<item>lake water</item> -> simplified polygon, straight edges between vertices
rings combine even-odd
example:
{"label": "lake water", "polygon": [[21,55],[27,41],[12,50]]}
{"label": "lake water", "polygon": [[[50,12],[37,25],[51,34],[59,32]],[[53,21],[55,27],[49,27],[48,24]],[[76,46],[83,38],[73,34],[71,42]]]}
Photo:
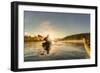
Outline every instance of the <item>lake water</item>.
{"label": "lake water", "polygon": [[40,61],[55,60],[64,60],[79,59],[86,59],[86,55],[85,50],[83,46],[83,44],[72,44],[61,42],[53,42],[52,46],[51,47],[50,53],[48,54],[47,55],[42,46],[42,42],[25,42],[24,47],[24,60],[25,62],[34,61]]}

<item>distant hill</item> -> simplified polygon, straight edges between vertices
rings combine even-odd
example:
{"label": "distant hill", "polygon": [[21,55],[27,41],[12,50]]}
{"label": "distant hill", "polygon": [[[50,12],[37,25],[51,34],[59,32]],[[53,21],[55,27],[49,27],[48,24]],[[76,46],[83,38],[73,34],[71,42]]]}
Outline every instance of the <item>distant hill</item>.
{"label": "distant hill", "polygon": [[85,38],[89,40],[90,40],[90,33],[79,33],[81,34],[76,34],[64,37],[62,40],[80,40],[84,38]]}
{"label": "distant hill", "polygon": [[[59,41],[66,40],[83,40],[81,39],[86,38],[89,42],[90,40],[90,33],[82,33],[78,34],[71,35],[61,38],[55,39]],[[43,41],[43,39],[46,38],[40,35],[34,36],[24,35],[24,41],[27,42],[39,41]]]}
{"label": "distant hill", "polygon": [[89,48],[90,46],[90,33],[79,33],[81,34],[76,34],[67,36],[61,39],[61,41],[64,40],[62,41],[69,40],[83,40],[84,37],[86,39],[86,43]]}
{"label": "distant hill", "polygon": [[33,37],[31,36],[25,35],[24,37],[24,41],[27,42],[40,41],[41,41],[45,38],[43,36],[39,35]]}

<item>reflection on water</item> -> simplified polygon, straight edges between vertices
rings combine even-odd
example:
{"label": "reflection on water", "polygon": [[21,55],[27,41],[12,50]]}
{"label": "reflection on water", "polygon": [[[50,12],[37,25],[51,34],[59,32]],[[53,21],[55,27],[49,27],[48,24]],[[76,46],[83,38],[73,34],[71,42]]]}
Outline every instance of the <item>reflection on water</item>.
{"label": "reflection on water", "polygon": [[[52,44],[51,49],[49,54],[46,54],[42,46],[42,42],[25,42],[24,47],[24,61],[27,61],[25,62],[30,61],[37,61],[52,60],[63,60],[78,59],[85,59],[86,57],[85,50],[82,44],[75,44],[77,45],[73,44],[70,44],[62,42],[56,42]],[[41,55],[41,53],[44,53],[44,55]]]}

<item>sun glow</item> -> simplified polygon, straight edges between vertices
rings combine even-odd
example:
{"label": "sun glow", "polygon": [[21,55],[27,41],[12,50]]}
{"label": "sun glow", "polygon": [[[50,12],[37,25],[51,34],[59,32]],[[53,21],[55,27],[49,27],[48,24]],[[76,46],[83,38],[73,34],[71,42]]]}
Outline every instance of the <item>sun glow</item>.
{"label": "sun glow", "polygon": [[37,29],[36,27],[36,33],[34,30],[31,32],[25,32],[25,35],[32,36],[33,37],[39,35],[44,36],[42,37],[47,37],[45,36],[49,35],[49,39],[52,40],[56,40],[54,39],[60,37],[58,35],[60,34],[57,32],[56,31],[52,25],[53,24],[48,21],[44,21],[40,23],[38,27]]}
{"label": "sun glow", "polygon": [[48,21],[45,21],[41,23],[38,30],[39,30],[39,34],[43,35],[44,36],[50,35],[49,36],[49,38],[52,40],[54,40],[56,36],[55,37],[55,32],[53,28],[50,24],[52,24]]}

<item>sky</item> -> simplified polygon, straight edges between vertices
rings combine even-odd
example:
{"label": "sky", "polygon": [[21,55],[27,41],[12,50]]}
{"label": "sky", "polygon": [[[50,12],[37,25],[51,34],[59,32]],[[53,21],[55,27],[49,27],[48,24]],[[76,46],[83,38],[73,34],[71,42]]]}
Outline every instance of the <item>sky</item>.
{"label": "sky", "polygon": [[45,36],[49,34],[49,36],[51,36],[53,38],[58,38],[63,37],[74,34],[85,33],[89,33],[90,31],[90,14],[86,14],[72,13],[66,13],[50,12],[46,12],[30,11],[24,11],[24,31],[26,35],[30,35],[29,34],[33,36],[35,36],[39,34]]}

